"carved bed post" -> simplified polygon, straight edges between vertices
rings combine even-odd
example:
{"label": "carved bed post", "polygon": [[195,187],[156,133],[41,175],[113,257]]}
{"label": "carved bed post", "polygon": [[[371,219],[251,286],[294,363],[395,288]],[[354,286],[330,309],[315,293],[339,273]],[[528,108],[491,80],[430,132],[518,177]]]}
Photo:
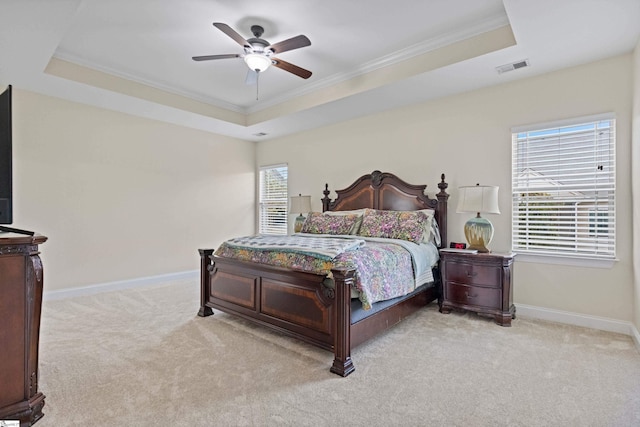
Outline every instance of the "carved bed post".
{"label": "carved bed post", "polygon": [[345,270],[336,269],[332,270],[335,284],[335,304],[336,314],[334,327],[334,360],[330,371],[339,375],[345,377],[355,370],[351,357],[351,289],[354,281],[355,273],[354,269]]}
{"label": "carved bed post", "polygon": [[438,201],[438,214],[439,214],[437,219],[441,236],[441,247],[446,248],[448,243],[447,236],[447,202],[449,195],[446,191],[448,185],[445,181],[445,175],[444,172],[441,176],[441,181],[438,185],[440,192],[436,194]]}
{"label": "carved bed post", "polygon": [[213,262],[210,258],[214,251],[213,249],[199,249],[201,260],[200,266],[201,274],[201,293],[200,297],[201,301],[201,306],[197,316],[206,317],[214,314],[212,308],[205,305],[207,298],[210,293],[210,272],[209,268],[213,266]]}
{"label": "carved bed post", "polygon": [[329,196],[330,192],[328,189],[328,184],[329,183],[325,184],[325,190],[323,191],[324,197],[321,199],[323,207],[323,212],[324,212],[328,211],[330,206],[331,200],[328,196]]}
{"label": "carved bed post", "polygon": [[[441,241],[440,248],[446,248],[448,244],[447,228],[447,209],[449,194],[445,191],[448,187],[448,183],[445,182],[445,175],[444,172],[441,176],[441,181],[438,185],[440,192],[436,194],[438,202],[438,216],[437,221],[439,226]],[[442,310],[443,296],[443,284],[441,278],[440,267],[440,263],[438,263],[438,276],[436,280],[438,306],[440,311]]]}

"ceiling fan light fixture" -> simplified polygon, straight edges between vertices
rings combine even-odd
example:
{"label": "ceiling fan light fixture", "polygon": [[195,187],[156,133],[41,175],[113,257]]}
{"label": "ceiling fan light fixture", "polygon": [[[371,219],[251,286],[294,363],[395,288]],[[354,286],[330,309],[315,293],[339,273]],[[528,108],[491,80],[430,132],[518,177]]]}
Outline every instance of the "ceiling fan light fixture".
{"label": "ceiling fan light fixture", "polygon": [[257,84],[257,75],[265,71],[272,65],[277,68],[307,80],[312,75],[311,71],[307,70],[285,61],[272,56],[278,54],[312,45],[310,41],[305,35],[300,35],[272,44],[265,40],[260,38],[264,30],[261,26],[255,25],[250,28],[255,38],[246,39],[226,24],[217,22],[213,22],[213,26],[217,28],[241,46],[245,51],[241,54],[224,54],[197,56],[191,57],[195,61],[203,61],[233,58],[242,58],[252,72],[247,73],[247,78],[248,84],[253,84],[254,80]]}
{"label": "ceiling fan light fixture", "polygon": [[249,53],[244,56],[244,60],[248,67],[252,70],[256,71],[263,72],[268,69],[271,64],[271,59],[263,54],[255,53]]}

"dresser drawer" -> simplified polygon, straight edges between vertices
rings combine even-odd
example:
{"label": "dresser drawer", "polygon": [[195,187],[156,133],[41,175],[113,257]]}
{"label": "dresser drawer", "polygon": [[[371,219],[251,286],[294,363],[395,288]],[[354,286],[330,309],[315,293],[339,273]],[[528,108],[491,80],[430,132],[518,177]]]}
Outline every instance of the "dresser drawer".
{"label": "dresser drawer", "polygon": [[502,286],[501,281],[501,267],[482,265],[477,265],[469,263],[459,262],[450,262],[446,264],[446,272],[447,280],[459,283],[461,283],[488,286],[490,287],[499,288]]}
{"label": "dresser drawer", "polygon": [[497,288],[477,287],[454,283],[448,281],[445,284],[445,297],[447,301],[450,301],[456,304],[471,305],[480,307],[495,308],[499,309],[501,306],[501,289]]}

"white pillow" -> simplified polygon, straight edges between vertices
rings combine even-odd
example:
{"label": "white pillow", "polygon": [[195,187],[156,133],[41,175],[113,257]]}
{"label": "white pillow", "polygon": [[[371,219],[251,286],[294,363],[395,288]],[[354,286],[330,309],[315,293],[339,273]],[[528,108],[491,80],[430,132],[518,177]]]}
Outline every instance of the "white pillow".
{"label": "white pillow", "polygon": [[434,218],[431,225],[431,231],[429,241],[432,241],[436,246],[440,246],[441,244],[441,238],[439,230],[439,227],[435,218]]}
{"label": "white pillow", "polygon": [[427,227],[426,226],[424,237],[425,235],[424,241],[425,243],[432,242],[439,246],[440,238],[439,230],[435,218],[435,209],[422,209],[420,211],[427,215],[429,221]]}

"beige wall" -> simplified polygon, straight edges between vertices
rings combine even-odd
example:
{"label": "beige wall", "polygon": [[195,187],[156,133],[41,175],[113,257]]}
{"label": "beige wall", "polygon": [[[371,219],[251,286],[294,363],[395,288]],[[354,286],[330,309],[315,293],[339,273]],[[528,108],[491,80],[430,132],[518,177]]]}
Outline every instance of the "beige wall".
{"label": "beige wall", "polygon": [[49,237],[42,249],[47,291],[195,270],[199,269],[197,248],[216,247],[224,238],[254,232],[254,213],[255,151],[254,143],[216,135],[14,89],[13,115],[14,141],[14,226],[35,230]]}
{"label": "beige wall", "polygon": [[635,280],[634,281],[634,321],[636,329],[640,331],[640,42],[639,40],[633,55],[634,62],[633,67],[633,111],[632,165],[633,195],[633,222],[634,226],[633,233],[634,261]]}
{"label": "beige wall", "polygon": [[[619,260],[611,270],[516,262],[515,299],[518,303],[635,322],[640,327],[640,280],[633,281],[632,232],[632,206],[640,219],[639,202],[631,203],[631,157],[640,165],[640,151],[631,152],[631,128],[633,120],[636,146],[640,141],[640,48],[633,54],[349,121],[257,144],[39,95],[14,89],[14,226],[36,230],[51,238],[43,247],[47,291],[198,269],[197,247],[216,247],[223,239],[255,231],[255,165],[289,163],[290,194],[312,194],[314,209],[319,210],[325,181],[333,190],[347,186],[358,176],[376,169],[393,172],[413,183],[427,183],[432,194],[443,171],[450,185],[450,240],[464,241],[462,227],[468,216],[454,213],[458,186],[477,183],[499,185],[501,214],[491,216],[497,231],[491,246],[495,252],[510,248],[510,127],[613,111],[617,116],[618,198],[617,215]],[[633,175],[638,193],[640,174],[636,167]]]}
{"label": "beige wall", "polygon": [[257,160],[259,165],[288,162],[291,193],[312,194],[314,210],[321,210],[320,198],[326,181],[333,190],[346,187],[357,177],[376,169],[393,172],[412,183],[427,183],[430,194],[436,191],[440,173],[445,172],[449,183],[451,207],[449,212],[450,240],[464,241],[462,228],[469,215],[455,213],[457,186],[477,183],[499,185],[501,215],[490,215],[497,231],[491,246],[494,251],[505,251],[510,249],[511,127],[614,111],[617,119],[617,238],[618,262],[610,269],[576,267],[517,262],[515,269],[515,299],[517,303],[629,321],[633,318],[633,302],[630,166],[631,138],[631,81],[632,55],[625,55],[611,59],[362,118],[257,144]]}

